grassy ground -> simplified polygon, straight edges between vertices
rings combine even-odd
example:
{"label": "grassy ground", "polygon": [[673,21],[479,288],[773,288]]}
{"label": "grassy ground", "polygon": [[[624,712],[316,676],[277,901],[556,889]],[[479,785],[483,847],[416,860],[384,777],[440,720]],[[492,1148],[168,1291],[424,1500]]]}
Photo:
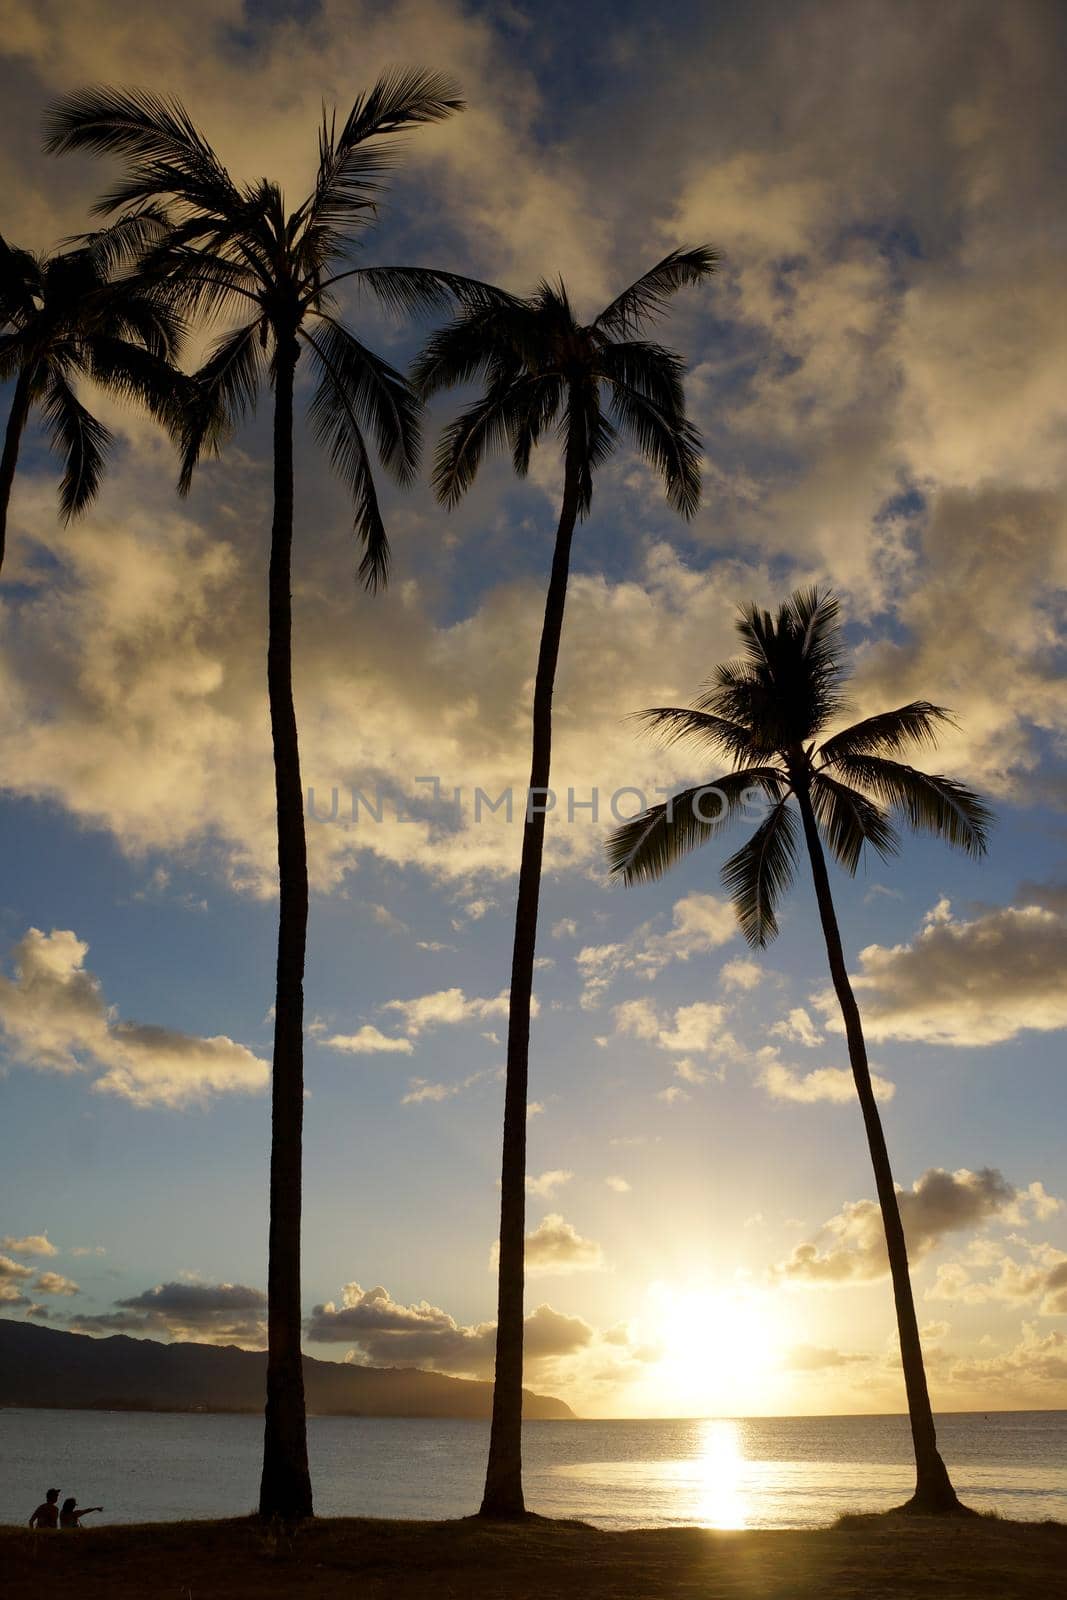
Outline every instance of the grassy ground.
{"label": "grassy ground", "polygon": [[716,1533],[697,1530],[604,1533],[580,1524],[536,1521],[520,1526],[485,1526],[474,1520],[438,1523],[337,1519],[316,1521],[289,1535],[273,1536],[252,1520],[130,1526],[54,1533],[0,1528],[0,1595],[10,1600],[290,1600],[387,1600],[662,1600],[922,1600],[1052,1600],[1067,1593],[1067,1524],[1020,1524],[987,1519],[946,1522],[891,1516],[853,1519],[824,1531]]}

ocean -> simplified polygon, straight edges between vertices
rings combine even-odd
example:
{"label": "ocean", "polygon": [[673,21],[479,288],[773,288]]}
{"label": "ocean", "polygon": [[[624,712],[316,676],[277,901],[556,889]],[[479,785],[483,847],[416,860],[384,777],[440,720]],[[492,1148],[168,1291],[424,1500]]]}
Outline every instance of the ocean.
{"label": "ocean", "polygon": [[[580,1518],[607,1529],[696,1525],[723,1529],[824,1526],[843,1512],[881,1510],[905,1499],[913,1484],[906,1418],[874,1417],[533,1422],[523,1428],[527,1505],[545,1515]],[[0,1523],[24,1523],[49,1486],[105,1509],[91,1524],[242,1515],[255,1509],[263,1423],[257,1417],[10,1409],[0,1411]],[[458,1421],[316,1417],[308,1425],[316,1509],[320,1514],[435,1519],[463,1516],[477,1510],[487,1447],[487,1424]],[[961,1497],[974,1507],[1019,1520],[1067,1519],[1067,1411],[946,1415],[938,1421],[940,1446]]]}

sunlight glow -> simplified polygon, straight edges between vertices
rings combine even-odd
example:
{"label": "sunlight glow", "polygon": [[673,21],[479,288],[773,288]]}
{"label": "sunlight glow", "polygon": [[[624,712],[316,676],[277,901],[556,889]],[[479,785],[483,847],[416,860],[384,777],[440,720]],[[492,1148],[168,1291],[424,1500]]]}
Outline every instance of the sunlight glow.
{"label": "sunlight glow", "polygon": [[742,1290],[669,1285],[660,1283],[651,1286],[658,1338],[663,1353],[658,1368],[662,1391],[683,1414],[698,1416],[724,1412],[736,1415],[750,1411],[770,1378],[775,1364],[775,1323],[763,1298]]}

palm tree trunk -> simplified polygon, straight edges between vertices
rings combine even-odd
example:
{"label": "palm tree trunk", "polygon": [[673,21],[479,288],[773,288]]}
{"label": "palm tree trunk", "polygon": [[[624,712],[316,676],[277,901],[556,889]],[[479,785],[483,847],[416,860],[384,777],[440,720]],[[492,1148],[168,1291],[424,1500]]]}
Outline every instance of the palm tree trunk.
{"label": "palm tree trunk", "polygon": [[268,1350],[264,1450],[259,1509],[261,1516],[308,1517],[313,1513],[306,1439],[306,1420],[301,1348],[301,1177],[303,1098],[303,980],[308,909],[307,857],[298,740],[292,685],[291,553],[293,526],[293,387],[298,348],[293,340],[286,349],[279,340],[275,389],[274,444],[274,512],[269,577],[268,687],[276,788],[280,900],[272,1084],[272,1124],[268,1284]]}
{"label": "palm tree trunk", "polygon": [[28,369],[22,368],[17,378],[6,428],[2,455],[0,459],[0,568],[2,568],[6,547],[6,534],[8,511],[22,436],[28,418],[31,401],[31,378]]}
{"label": "palm tree trunk", "polygon": [[[524,1260],[527,1098],[530,1018],[545,821],[544,809],[532,813],[528,802],[522,842],[510,988],[502,1162],[496,1350],[492,1421],[486,1481],[480,1516],[515,1519],[524,1515],[521,1444],[524,1317]],[[546,601],[534,690],[530,800],[549,786],[552,724],[552,701],[566,601],[571,544],[578,511],[578,479],[572,451],[568,450],[562,504]]]}
{"label": "palm tree trunk", "polygon": [[908,1263],[906,1244],[884,1133],[872,1085],[860,1014],[847,971],[823,850],[807,788],[799,782],[794,786],[802,818],[832,979],[844,1021],[849,1055],[866,1131],[887,1244],[916,1468],[916,1489],[906,1509],[923,1512],[964,1513],[937,1447],[934,1419],[929,1396]]}

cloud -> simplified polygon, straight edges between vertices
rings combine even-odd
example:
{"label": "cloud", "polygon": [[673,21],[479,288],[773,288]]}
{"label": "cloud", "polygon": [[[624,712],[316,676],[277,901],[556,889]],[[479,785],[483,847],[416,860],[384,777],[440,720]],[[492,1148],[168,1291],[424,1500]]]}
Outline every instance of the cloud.
{"label": "cloud", "polygon": [[347,1053],[358,1054],[391,1053],[412,1054],[414,1047],[409,1038],[384,1035],[377,1027],[368,1024],[362,1026],[356,1033],[347,1035],[336,1034],[322,1041],[327,1048]]}
{"label": "cloud", "polygon": [[[955,918],[947,901],[941,901],[927,916],[913,943],[891,947],[869,946],[860,953],[861,972],[854,980],[869,1037],[903,1039],[958,1046],[990,1045],[1013,1039],[1026,1029],[1048,1031],[1067,1027],[1067,991],[1062,980],[1067,964],[1067,919],[1042,906],[1007,906],[981,913],[969,920]],[[828,1015],[828,1026],[838,1030],[831,996],[825,994],[816,1002]]]}
{"label": "cloud", "polygon": [[720,971],[720,981],[725,988],[744,991],[751,991],[761,982],[764,975],[763,969],[757,962],[744,958],[737,958],[724,964]]}
{"label": "cloud", "polygon": [[[382,1010],[398,1013],[408,1037],[415,1038],[427,1029],[442,1025],[457,1025],[495,1017],[507,1018],[509,1001],[508,991],[504,990],[494,998],[467,997],[461,988],[455,987],[406,1000],[395,1000],[384,1003]],[[536,999],[531,1013],[537,1015]]]}
{"label": "cloud", "polygon": [[557,1189],[570,1182],[574,1175],[570,1170],[554,1169],[543,1172],[538,1177],[526,1176],[526,1190],[528,1194],[542,1198],[550,1198]]}
{"label": "cloud", "polygon": [[632,1186],[624,1177],[617,1175],[610,1175],[604,1180],[607,1187],[617,1194],[625,1194],[631,1192]]}
{"label": "cloud", "polygon": [[[560,1213],[550,1213],[525,1237],[525,1260],[527,1276],[568,1275],[577,1272],[602,1270],[605,1264],[601,1246],[595,1241],[581,1237],[574,1227]],[[490,1253],[490,1268],[495,1270],[499,1256],[499,1244],[495,1242]]]}
{"label": "cloud", "polygon": [[658,1015],[655,1005],[648,999],[634,999],[622,1003],[616,1006],[613,1013],[616,1031],[621,1034],[648,1040],[656,1038],[660,1028]]}
{"label": "cloud", "polygon": [[17,1238],[7,1234],[0,1239],[0,1245],[16,1255],[53,1257],[59,1252],[44,1233]]}
{"label": "cloud", "polygon": [[33,1269],[5,1255],[0,1255],[0,1303],[13,1307],[29,1305],[30,1301],[23,1291],[26,1281],[33,1276]]}
{"label": "cloud", "polygon": [[657,1092],[656,1098],[669,1105],[681,1104],[688,1101],[690,1097],[686,1091],[676,1085],[671,1085]]}
{"label": "cloud", "polygon": [[983,1357],[970,1356],[953,1358],[947,1364],[944,1380],[958,1387],[969,1387],[1002,1394],[1006,1391],[1018,1394],[1035,1391],[1043,1397],[1061,1394],[1063,1382],[1067,1379],[1067,1334],[1057,1330],[1041,1335],[1036,1324],[1023,1323],[1021,1340],[1006,1351]]}
{"label": "cloud", "polygon": [[595,1008],[604,992],[621,972],[631,972],[651,982],[673,961],[687,962],[693,955],[706,953],[729,941],[737,933],[736,916],[730,903],[707,894],[691,893],[675,903],[672,913],[673,927],[665,932],[656,932],[656,918],[643,924],[625,942],[583,947],[574,958],[583,979],[582,1007],[588,1009]]}
{"label": "cloud", "polygon": [[[495,1355],[495,1322],[464,1325],[425,1300],[407,1306],[396,1301],[382,1285],[365,1290],[356,1282],[345,1284],[340,1301],[314,1306],[306,1334],[310,1342],[348,1344],[362,1362],[373,1365],[426,1368],[464,1376],[485,1377],[491,1374]],[[594,1339],[594,1329],[580,1317],[568,1316],[543,1303],[524,1318],[524,1346],[526,1369],[580,1351]]]}
{"label": "cloud", "polygon": [[1019,885],[1015,897],[1015,903],[1028,906],[1036,905],[1061,915],[1067,915],[1067,882],[1040,882],[1032,880],[1027,880]]}
{"label": "cloud", "polygon": [[[802,1104],[824,1102],[836,1104],[853,1103],[857,1096],[852,1072],[847,1069],[824,1067],[805,1072],[794,1069],[779,1060],[775,1051],[768,1047],[757,1053],[757,1058],[762,1064],[759,1068],[757,1081],[773,1099]],[[895,1093],[895,1085],[877,1073],[871,1072],[871,1080],[876,1099],[884,1103],[892,1099]]]}
{"label": "cloud", "polygon": [[465,1079],[450,1083],[434,1082],[420,1078],[411,1078],[408,1090],[401,1099],[401,1104],[439,1103],[462,1094],[479,1082],[483,1081],[490,1075],[483,1070],[469,1075]]}
{"label": "cloud", "polygon": [[702,1085],[708,1082],[712,1075],[709,1070],[698,1065],[688,1057],[683,1057],[675,1063],[675,1074],[684,1082],[694,1085]]}
{"label": "cloud", "polygon": [[[1000,1250],[993,1250],[990,1255],[972,1250],[968,1262],[956,1261],[939,1264],[934,1282],[926,1291],[926,1299],[974,1305],[994,1303],[1017,1305],[1037,1302],[1040,1314],[1051,1316],[1067,1314],[1067,1253],[1046,1242],[1033,1242],[1015,1234],[1009,1241],[1026,1255],[1024,1260]],[[984,1277],[975,1277],[974,1265],[997,1270]]]}
{"label": "cloud", "polygon": [[775,1023],[770,1030],[771,1034],[802,1045],[808,1048],[814,1048],[822,1044],[822,1036],[806,1010],[802,1008],[795,1008],[789,1011],[788,1017]]}
{"label": "cloud", "polygon": [[[83,825],[105,829],[127,855],[176,851],[221,873],[235,890],[267,898],[275,892],[276,856],[269,741],[261,673],[262,617],[257,584],[259,548],[249,529],[270,514],[246,460],[234,454],[207,469],[211,484],[178,516],[164,489],[171,467],[147,446],[126,471],[113,474],[100,507],[74,538],[56,527],[53,484],[29,478],[20,488],[17,549],[35,551],[57,568],[47,588],[29,583],[9,610],[0,647],[0,758],[14,793],[60,805]],[[333,888],[367,855],[453,885],[512,874],[528,756],[528,725],[514,713],[527,691],[544,597],[538,582],[508,579],[483,592],[474,611],[457,622],[436,620],[433,589],[412,573],[372,603],[337,578],[345,558],[330,530],[349,519],[332,488],[316,481],[304,496],[305,513],[328,529],[319,543],[305,546],[295,603],[300,695],[317,710],[302,729],[302,765],[316,799],[308,829],[309,869],[317,890]],[[561,807],[548,821],[546,869],[601,867],[602,827],[582,811],[567,819],[566,794],[638,784],[648,796],[683,773],[680,754],[635,747],[624,717],[644,692],[657,661],[664,616],[678,635],[678,655],[729,643],[733,591],[749,572],[725,562],[697,579],[666,546],[652,546],[640,575],[616,583],[576,573],[568,598],[568,647],[561,665],[552,769]],[[412,550],[438,526],[438,511],[402,509]],[[419,772],[440,774],[442,800],[417,781]],[[515,804],[491,811],[477,790],[493,800],[511,790]],[[133,702],[114,692],[119,681],[137,686]],[[669,690],[680,696],[690,687],[680,674]],[[458,785],[459,808],[445,797]]]}
{"label": "cloud", "polygon": [[[931,1167],[909,1189],[898,1189],[898,1202],[911,1263],[918,1262],[951,1233],[966,1230],[998,1216],[1011,1216],[1028,1192],[1014,1189],[996,1169],[946,1171]],[[790,1257],[773,1270],[783,1280],[824,1285],[873,1281],[889,1273],[880,1208],[875,1200],[850,1202],[824,1224],[815,1240],[797,1244]]]}
{"label": "cloud", "polygon": [[34,1288],[42,1294],[58,1296],[74,1296],[80,1293],[79,1285],[64,1275],[51,1270],[40,1272],[34,1281]]}
{"label": "cloud", "polygon": [[660,1030],[656,1038],[660,1048],[670,1052],[709,1051],[725,1048],[730,1036],[724,1034],[722,1026],[726,1013],[722,1006],[700,1002],[676,1008],[672,1027]]}
{"label": "cloud", "polygon": [[206,1284],[192,1279],[159,1284],[133,1297],[117,1300],[113,1312],[72,1317],[69,1324],[75,1331],[100,1334],[121,1333],[171,1340],[243,1345],[258,1348],[266,1345],[266,1296],[258,1289],[231,1283]]}
{"label": "cloud", "polygon": [[642,998],[619,1003],[613,1011],[616,1032],[655,1042],[659,1049],[671,1054],[704,1053],[720,1054],[737,1047],[732,1035],[723,1025],[728,1012],[724,1006],[704,1001],[676,1007],[670,1020],[664,1021],[653,1003]]}
{"label": "cloud", "polygon": [[48,935],[32,927],[14,948],[14,979],[0,975],[0,1022],[12,1058],[22,1065],[67,1073],[93,1072],[92,1088],[117,1095],[140,1107],[157,1106],[176,1108],[208,1100],[212,1095],[231,1092],[255,1092],[265,1087],[270,1073],[266,1063],[226,1035],[200,1039],[166,1027],[120,1020],[104,1002],[100,983],[84,966],[89,946],[69,930],[54,930]]}

